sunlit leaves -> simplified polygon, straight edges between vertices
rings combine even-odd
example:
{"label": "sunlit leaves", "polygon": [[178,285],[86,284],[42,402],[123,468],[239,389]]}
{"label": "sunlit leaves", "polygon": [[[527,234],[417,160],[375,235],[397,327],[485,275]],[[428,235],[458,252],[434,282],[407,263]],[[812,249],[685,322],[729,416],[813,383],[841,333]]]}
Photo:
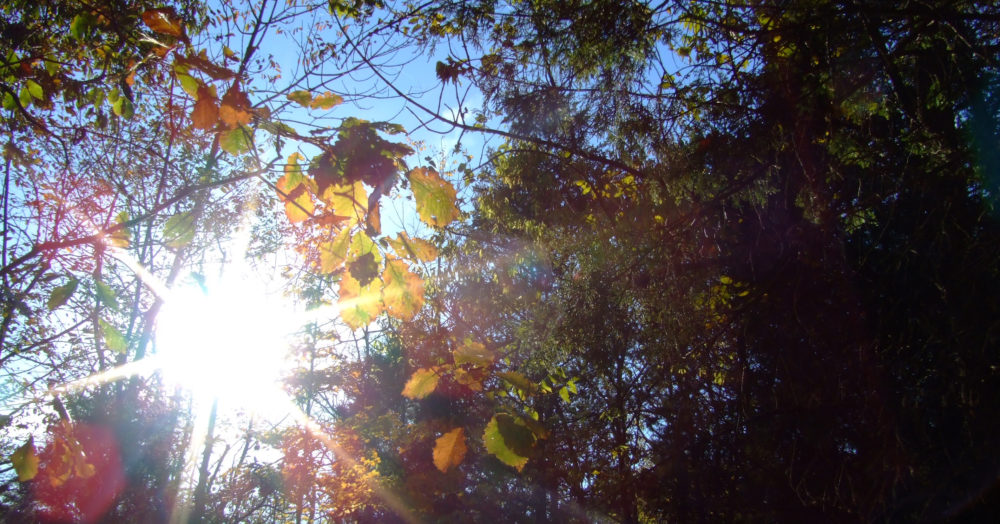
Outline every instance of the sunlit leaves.
{"label": "sunlit leaves", "polygon": [[319,246],[320,252],[321,271],[325,273],[330,273],[336,270],[346,261],[348,248],[350,244],[351,237],[349,228],[344,227],[333,241],[321,243]]}
{"label": "sunlit leaves", "polygon": [[356,278],[361,286],[366,286],[378,276],[378,265],[372,252],[368,252],[360,256],[348,263],[347,268],[351,277]]}
{"label": "sunlit leaves", "polygon": [[361,181],[353,184],[335,185],[330,185],[325,188],[319,187],[322,192],[321,199],[333,207],[335,213],[340,216],[350,217],[359,222],[367,215],[367,194]]}
{"label": "sunlit leaves", "polygon": [[402,320],[409,320],[420,310],[424,302],[424,284],[422,279],[410,271],[404,262],[396,260],[389,260],[386,264],[386,268],[383,274],[384,287],[383,291],[385,308],[390,314]]}
{"label": "sunlit leaves", "polygon": [[128,346],[127,341],[124,335],[119,330],[109,323],[102,319],[99,319],[99,323],[105,344],[112,351],[118,353],[126,353]]}
{"label": "sunlit leaves", "polygon": [[310,104],[312,99],[312,95],[310,91],[304,90],[299,90],[290,93],[286,95],[287,99],[296,103],[307,108]]}
{"label": "sunlit leaves", "polygon": [[465,441],[466,439],[463,427],[458,427],[446,433],[435,441],[435,446],[433,452],[433,463],[443,474],[452,468],[458,466],[463,460],[467,451],[467,447]]}
{"label": "sunlit leaves", "polygon": [[298,161],[302,156],[298,153],[292,153],[285,168],[285,173],[276,183],[276,187],[282,200],[284,201],[286,214],[290,222],[295,223],[303,221],[312,216],[315,208],[309,189],[313,189],[314,184],[301,172]]}
{"label": "sunlit leaves", "polygon": [[164,228],[164,242],[168,247],[175,248],[180,248],[190,243],[194,239],[195,233],[195,217],[193,213],[189,211],[176,214],[167,219]]}
{"label": "sunlit leaves", "polygon": [[312,99],[309,107],[328,110],[343,102],[343,98],[336,94],[327,91],[326,93],[319,95]]}
{"label": "sunlit leaves", "polygon": [[183,26],[175,11],[171,8],[161,8],[159,9],[150,9],[143,12],[141,16],[144,23],[154,32],[171,36],[178,37],[182,36],[183,32]]}
{"label": "sunlit leaves", "polygon": [[420,368],[414,372],[406,383],[402,392],[402,395],[408,398],[416,400],[424,398],[431,394],[437,387],[440,377],[434,369]]}
{"label": "sunlit leaves", "polygon": [[438,254],[437,248],[431,243],[426,240],[419,238],[412,238],[404,232],[400,232],[396,237],[388,240],[389,243],[400,258],[408,259],[414,261],[430,262],[436,258]]}
{"label": "sunlit leaves", "polygon": [[219,119],[228,129],[234,129],[242,125],[250,125],[252,118],[250,111],[251,105],[247,96],[239,87],[239,83],[234,83],[222,98],[219,110]]}
{"label": "sunlit leaves", "polygon": [[455,204],[456,198],[456,191],[453,186],[432,169],[423,167],[410,170],[408,174],[416,204],[418,214],[422,221],[434,227],[443,227],[450,223],[458,217],[459,211]]}
{"label": "sunlit leaves", "polygon": [[10,458],[19,481],[24,482],[32,480],[38,474],[39,459],[36,454],[33,441],[33,437],[29,437],[28,441],[23,445],[17,448]]}
{"label": "sunlit leaves", "polygon": [[214,127],[219,116],[219,108],[216,99],[209,94],[207,89],[202,86],[198,89],[199,95],[198,99],[195,103],[191,113],[192,126],[197,129],[207,130]]}
{"label": "sunlit leaves", "polygon": [[493,362],[495,355],[486,348],[482,343],[469,340],[465,340],[462,344],[455,348],[453,352],[453,358],[456,365],[469,364],[479,367],[484,367],[488,366]]}
{"label": "sunlit leaves", "polygon": [[233,155],[238,155],[250,151],[253,146],[251,131],[248,127],[241,126],[234,129],[222,132],[219,136],[219,143],[221,148],[225,151]]}
{"label": "sunlit leaves", "polygon": [[536,384],[528,379],[523,375],[517,372],[504,372],[498,374],[502,379],[526,393],[535,393],[538,389]]}
{"label": "sunlit leaves", "polygon": [[70,32],[73,37],[78,40],[84,40],[88,38],[94,25],[97,21],[97,17],[91,13],[85,12],[74,17],[70,25]]}
{"label": "sunlit leaves", "polygon": [[527,452],[534,443],[534,436],[528,428],[517,423],[514,418],[509,415],[501,413],[494,416],[487,425],[483,436],[483,440],[487,451],[497,457],[500,461],[521,471],[528,462]]}
{"label": "sunlit leaves", "polygon": [[99,280],[95,281],[95,291],[98,301],[111,309],[116,310],[119,308],[119,303],[113,290],[105,283]]}
{"label": "sunlit leaves", "polygon": [[69,282],[61,286],[55,288],[50,295],[47,304],[49,311],[54,310],[66,303],[76,290],[79,283],[77,279],[71,279]]}
{"label": "sunlit leaves", "polygon": [[354,330],[372,323],[382,310],[381,289],[381,281],[375,278],[364,287],[360,282],[349,274],[345,273],[340,282],[338,303],[341,319]]}

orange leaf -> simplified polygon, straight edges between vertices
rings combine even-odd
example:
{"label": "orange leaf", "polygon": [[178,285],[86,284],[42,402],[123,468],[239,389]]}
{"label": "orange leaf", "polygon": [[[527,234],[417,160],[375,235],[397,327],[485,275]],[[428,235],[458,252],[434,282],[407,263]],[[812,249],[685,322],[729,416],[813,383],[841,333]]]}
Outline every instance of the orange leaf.
{"label": "orange leaf", "polygon": [[183,27],[181,21],[172,8],[148,9],[141,14],[143,21],[149,28],[158,33],[176,37],[182,36],[183,32]]}
{"label": "orange leaf", "polygon": [[191,114],[192,123],[195,128],[207,130],[214,127],[218,119],[219,113],[219,109],[214,98],[202,96],[195,104]]}
{"label": "orange leaf", "polygon": [[434,464],[442,473],[446,473],[450,469],[457,466],[462,462],[467,451],[465,440],[464,428],[458,427],[446,433],[441,437],[436,440],[433,452],[433,460]]}

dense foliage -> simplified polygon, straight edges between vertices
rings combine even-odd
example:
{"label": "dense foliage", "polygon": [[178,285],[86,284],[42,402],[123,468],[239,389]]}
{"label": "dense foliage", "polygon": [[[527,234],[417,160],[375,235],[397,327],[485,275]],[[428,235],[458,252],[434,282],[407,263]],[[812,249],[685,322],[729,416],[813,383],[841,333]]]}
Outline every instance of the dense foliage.
{"label": "dense foliage", "polygon": [[[272,522],[277,521],[872,521],[981,520],[1000,511],[1000,458],[992,442],[1000,430],[1000,192],[1000,8],[978,1],[633,1],[310,2],[265,0],[248,4],[12,2],[0,8],[0,86],[4,137],[1,355],[4,456],[0,516],[6,521]],[[141,368],[159,356],[157,319],[172,290],[235,257],[279,265],[288,294],[312,310],[298,325],[283,388],[295,405],[292,420],[210,411],[205,431],[194,395]],[[250,230],[249,248],[241,253],[231,240]],[[427,146],[437,132],[449,140],[441,152]]]}

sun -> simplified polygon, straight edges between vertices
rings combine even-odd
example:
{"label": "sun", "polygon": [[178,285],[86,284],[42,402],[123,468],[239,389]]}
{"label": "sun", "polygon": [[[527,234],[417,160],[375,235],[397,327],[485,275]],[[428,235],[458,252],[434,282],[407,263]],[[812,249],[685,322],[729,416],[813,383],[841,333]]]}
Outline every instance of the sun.
{"label": "sun", "polygon": [[294,304],[278,291],[269,289],[260,276],[230,266],[225,276],[205,283],[204,287],[193,284],[173,289],[158,318],[156,341],[157,360],[166,379],[189,390],[197,400],[218,401],[232,408],[242,408],[258,412],[270,410],[286,404],[288,400],[279,383],[288,368],[286,360],[291,334],[296,329]]}

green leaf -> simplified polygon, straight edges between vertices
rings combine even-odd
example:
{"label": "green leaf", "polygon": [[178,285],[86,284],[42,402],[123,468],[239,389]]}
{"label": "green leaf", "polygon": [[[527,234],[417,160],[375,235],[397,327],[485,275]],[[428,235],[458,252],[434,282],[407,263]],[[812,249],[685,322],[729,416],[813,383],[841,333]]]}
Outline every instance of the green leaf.
{"label": "green leaf", "polygon": [[176,77],[181,86],[183,91],[192,97],[197,98],[199,89],[201,86],[201,82],[195,78],[187,74],[180,73],[176,73]]}
{"label": "green leaf", "polygon": [[71,35],[78,40],[83,40],[89,37],[92,28],[98,19],[91,13],[87,12],[78,15],[71,20],[70,29]]}
{"label": "green leaf", "polygon": [[303,90],[298,90],[300,91],[295,91],[287,95],[288,100],[295,102],[304,107],[309,107],[312,101],[312,95],[309,91]]}
{"label": "green leaf", "polygon": [[102,319],[99,319],[99,323],[103,336],[104,342],[109,349],[117,353],[124,354],[127,350],[128,345],[124,335],[111,324]]}
{"label": "green leaf", "polygon": [[126,119],[131,119],[134,115],[134,105],[127,97],[121,96],[112,105],[112,109],[115,114]]}
{"label": "green leaf", "polygon": [[408,174],[415,200],[418,214],[422,221],[434,227],[443,227],[450,223],[458,217],[459,211],[455,204],[456,198],[456,191],[451,184],[439,176],[437,172],[429,168],[414,168]]}
{"label": "green leaf", "polygon": [[559,395],[565,403],[570,403],[570,396],[567,387],[562,387],[559,391]]}
{"label": "green leaf", "polygon": [[219,143],[223,150],[235,156],[250,151],[252,144],[252,138],[250,130],[243,126],[221,133]]}
{"label": "green leaf", "polygon": [[424,398],[433,392],[436,388],[440,377],[434,369],[418,368],[411,376],[403,388],[402,395],[408,398],[416,400]]}
{"label": "green leaf", "polygon": [[32,480],[38,474],[39,459],[36,454],[33,442],[33,437],[29,437],[28,441],[17,449],[11,456],[10,459],[16,472],[20,482],[24,482]]}
{"label": "green leaf", "polygon": [[62,286],[56,287],[52,292],[47,303],[48,309],[52,311],[65,304],[76,290],[79,284],[78,280],[74,278]]}
{"label": "green leaf", "polygon": [[487,451],[495,456],[502,462],[517,469],[520,472],[527,463],[528,458],[517,453],[511,449],[508,445],[500,427],[499,417],[511,418],[509,415],[499,414],[492,418],[485,428],[483,439]]}
{"label": "green leaf", "polygon": [[98,301],[111,309],[116,310],[120,307],[114,292],[109,286],[100,280],[95,281],[96,294]]}
{"label": "green leaf", "polygon": [[500,433],[504,439],[505,445],[515,453],[521,456],[528,456],[536,443],[536,439],[534,435],[521,418],[504,413],[498,413],[494,418],[497,422]]}
{"label": "green leaf", "polygon": [[42,86],[32,80],[28,79],[26,82],[26,86],[31,97],[38,100],[42,100],[44,98],[44,94]]}
{"label": "green leaf", "polygon": [[183,247],[193,241],[195,234],[195,219],[193,213],[189,212],[181,212],[168,218],[164,227],[164,241],[167,246],[175,249]]}

